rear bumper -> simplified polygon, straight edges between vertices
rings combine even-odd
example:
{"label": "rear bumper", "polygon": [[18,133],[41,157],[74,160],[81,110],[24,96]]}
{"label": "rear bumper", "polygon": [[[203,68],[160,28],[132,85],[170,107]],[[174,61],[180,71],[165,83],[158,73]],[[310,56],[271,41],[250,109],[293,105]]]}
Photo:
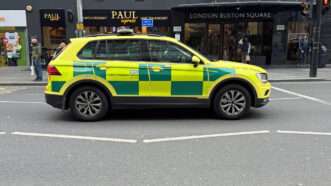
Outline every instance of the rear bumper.
{"label": "rear bumper", "polygon": [[269,104],[269,98],[265,98],[261,99],[257,99],[255,100],[255,104],[253,106],[257,108],[265,106],[268,102]]}
{"label": "rear bumper", "polygon": [[63,96],[49,94],[45,94],[45,98],[47,103],[48,104],[56,108],[61,109],[65,109],[64,98]]}

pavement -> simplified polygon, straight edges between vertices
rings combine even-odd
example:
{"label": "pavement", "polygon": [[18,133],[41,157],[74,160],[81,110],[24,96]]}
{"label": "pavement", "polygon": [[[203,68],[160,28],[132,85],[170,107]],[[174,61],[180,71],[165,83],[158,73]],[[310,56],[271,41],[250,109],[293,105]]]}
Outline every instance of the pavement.
{"label": "pavement", "polygon": [[[314,78],[309,78],[309,68],[268,68],[269,76],[271,82],[295,81],[331,81],[331,65],[324,68],[318,68],[318,77]],[[36,78],[30,74],[29,67],[0,67],[0,85],[6,86],[15,85],[25,85],[30,86],[34,85],[39,86],[46,85],[47,81],[47,74],[44,70],[44,76],[43,74],[44,79],[42,82],[38,82],[32,81]]]}
{"label": "pavement", "polygon": [[247,117],[240,120],[232,121],[215,119],[209,111],[204,109],[171,109],[123,110],[113,111],[105,120],[98,122],[75,122],[69,112],[55,109],[44,103],[43,88],[39,86],[0,86],[0,175],[1,185],[11,186],[24,185],[126,185],[142,186],[153,185],[166,186],[225,185],[248,186],[329,186],[331,182],[331,81],[310,81],[306,82],[274,82],[270,104],[262,108],[251,110]]}
{"label": "pavement", "polygon": [[45,70],[43,72],[43,81],[34,81],[35,78],[36,77],[31,75],[30,67],[24,66],[20,66],[16,67],[0,67],[0,85],[9,86],[21,85],[25,85],[34,86],[32,85],[41,86],[46,85],[47,81],[47,74]]}

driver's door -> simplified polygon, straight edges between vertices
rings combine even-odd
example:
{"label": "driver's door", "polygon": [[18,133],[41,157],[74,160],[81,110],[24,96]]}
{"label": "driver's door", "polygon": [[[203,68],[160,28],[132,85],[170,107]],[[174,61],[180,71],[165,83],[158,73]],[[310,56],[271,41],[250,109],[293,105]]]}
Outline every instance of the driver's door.
{"label": "driver's door", "polygon": [[159,97],[168,97],[172,96],[177,97],[197,97],[203,95],[203,89],[204,69],[203,65],[194,66],[192,62],[193,54],[177,44],[165,41],[153,40],[148,41],[148,47],[151,61],[148,65],[150,80],[150,96]]}

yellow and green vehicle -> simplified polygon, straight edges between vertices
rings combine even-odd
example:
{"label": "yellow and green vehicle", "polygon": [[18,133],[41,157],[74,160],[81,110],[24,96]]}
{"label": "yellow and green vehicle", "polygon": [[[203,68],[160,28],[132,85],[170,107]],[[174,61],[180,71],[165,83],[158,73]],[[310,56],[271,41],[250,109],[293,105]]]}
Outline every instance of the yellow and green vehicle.
{"label": "yellow and green vehicle", "polygon": [[107,115],[111,109],[144,107],[167,107],[171,108],[184,107],[201,107],[213,109],[217,117],[228,119],[238,119],[245,115],[251,107],[260,107],[269,102],[271,85],[268,81],[268,73],[263,69],[256,66],[232,62],[222,61],[213,62],[189,47],[173,38],[154,35],[141,35],[127,32],[111,35],[103,35],[72,39],[69,45],[57,56],[51,61],[48,67],[48,84],[45,89],[46,100],[48,104],[61,109],[70,109],[77,120],[93,121],[101,119]]}

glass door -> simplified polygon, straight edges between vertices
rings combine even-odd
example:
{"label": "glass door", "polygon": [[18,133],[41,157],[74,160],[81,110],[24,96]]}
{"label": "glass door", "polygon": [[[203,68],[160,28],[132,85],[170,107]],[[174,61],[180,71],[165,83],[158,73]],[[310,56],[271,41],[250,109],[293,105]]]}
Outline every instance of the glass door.
{"label": "glass door", "polygon": [[221,25],[219,24],[209,24],[208,27],[207,47],[206,50],[207,48],[208,57],[212,60],[219,60],[222,55],[222,46],[223,40],[222,42]]}
{"label": "glass door", "polygon": [[207,43],[207,24],[205,23],[186,23],[185,26],[185,38],[184,40],[186,44],[205,55],[208,55],[208,53],[206,49]]}

